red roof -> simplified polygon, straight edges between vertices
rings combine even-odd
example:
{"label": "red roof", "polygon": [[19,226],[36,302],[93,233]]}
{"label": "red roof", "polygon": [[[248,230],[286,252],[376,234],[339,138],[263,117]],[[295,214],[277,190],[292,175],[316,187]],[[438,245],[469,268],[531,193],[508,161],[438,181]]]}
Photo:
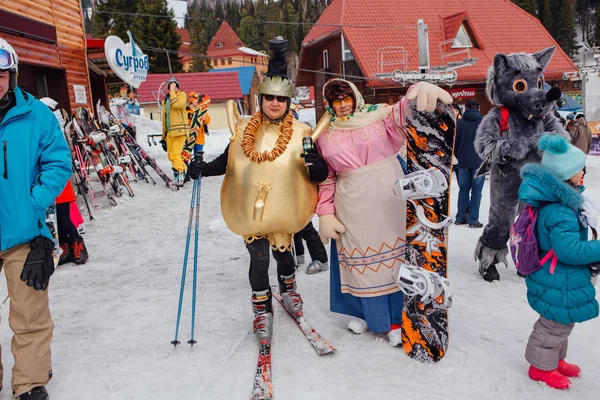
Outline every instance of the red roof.
{"label": "red roof", "polygon": [[[194,91],[202,94],[206,94],[213,100],[219,100],[238,99],[243,97],[240,83],[237,72],[209,73],[178,73],[174,75],[179,82],[181,90],[187,93]],[[155,94],[162,83],[169,79],[170,74],[148,74],[145,82],[141,84],[137,91],[139,103],[151,103],[156,102]]]}
{"label": "red roof", "polygon": [[[239,37],[227,22],[223,20],[219,28],[209,44],[207,51],[207,56],[213,58],[237,55],[242,55],[246,54],[237,49],[245,46]],[[222,44],[222,47],[218,47],[217,44]]]}
{"label": "red roof", "polygon": [[[312,60],[302,58],[305,47],[310,47],[322,40],[342,32],[366,78],[380,71],[377,58],[377,50],[389,46],[403,47],[408,53],[408,70],[417,70],[418,64],[417,22],[421,17],[428,26],[431,66],[438,66],[468,58],[466,53],[441,60],[440,45],[443,41],[452,40],[463,22],[475,47],[470,49],[471,57],[479,59],[475,65],[457,69],[459,81],[485,81],[488,70],[496,53],[535,52],[550,46],[556,46],[557,50],[545,73],[548,79],[561,79],[563,72],[576,70],[576,66],[537,19],[508,0],[454,0],[450,1],[428,0],[333,0],[317,22],[329,26],[317,25],[313,27],[303,42],[299,68],[314,69]],[[371,81],[369,85],[378,85],[382,81]],[[450,48],[451,44],[445,46],[446,53]],[[371,28],[364,25],[376,25]]]}
{"label": "red roof", "polygon": [[192,57],[190,53],[190,47],[191,41],[188,29],[178,28],[176,30],[181,37],[181,44],[179,48],[179,56],[181,56],[181,62],[187,62],[192,61]]}

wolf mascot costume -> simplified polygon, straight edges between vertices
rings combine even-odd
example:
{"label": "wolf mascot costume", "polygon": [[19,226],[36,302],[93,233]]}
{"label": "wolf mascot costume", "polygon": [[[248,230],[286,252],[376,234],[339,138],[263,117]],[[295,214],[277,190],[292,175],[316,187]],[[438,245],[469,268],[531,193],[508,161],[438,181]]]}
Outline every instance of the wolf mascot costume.
{"label": "wolf mascot costume", "polygon": [[507,265],[506,257],[508,253],[507,243],[510,231],[518,210],[518,190],[521,182],[520,169],[525,163],[534,162],[539,163],[541,159],[536,143],[544,132],[550,132],[569,137],[552,111],[555,101],[561,97],[561,91],[557,88],[553,88],[548,91],[543,90],[544,84],[543,72],[557,48],[551,47],[534,54],[497,54],[494,59],[493,66],[489,69],[486,90],[489,99],[495,107],[484,117],[478,129],[475,144],[476,151],[484,161],[477,174],[490,173],[491,196],[488,223],[478,241],[474,258],[479,261],[479,272],[486,281],[499,280],[499,274],[495,264],[500,263]]}

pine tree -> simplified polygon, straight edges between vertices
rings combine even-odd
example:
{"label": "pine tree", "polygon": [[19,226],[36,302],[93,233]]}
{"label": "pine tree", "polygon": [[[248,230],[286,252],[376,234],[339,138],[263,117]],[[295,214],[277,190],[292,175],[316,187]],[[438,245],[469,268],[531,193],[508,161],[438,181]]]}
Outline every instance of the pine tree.
{"label": "pine tree", "polygon": [[595,21],[595,25],[594,42],[595,46],[600,46],[600,0],[597,0],[596,6]]}
{"label": "pine tree", "polygon": [[560,6],[560,11],[557,18],[554,33],[554,37],[561,47],[569,56],[573,56],[576,50],[575,41],[576,34],[575,27],[576,23],[575,18],[575,13],[574,0],[562,0]]}
{"label": "pine tree", "polygon": [[[257,30],[259,39],[261,44],[256,48],[253,49],[258,50],[265,50],[265,52],[268,48],[268,40],[269,39],[265,40],[265,32],[266,26],[265,22],[267,19],[267,7],[263,1],[259,1],[255,3],[255,12],[254,17],[256,21]],[[267,43],[267,46],[264,45]]]}
{"label": "pine tree", "polygon": [[206,58],[206,54],[209,42],[204,21],[200,19],[200,9],[195,7],[190,14],[189,27],[190,41],[191,39],[190,50],[193,61],[189,72],[206,72],[211,68],[210,59]]}
{"label": "pine tree", "polygon": [[216,5],[215,9],[214,14],[217,19],[223,19],[225,18],[225,14],[223,6],[221,2],[217,2]]}
{"label": "pine tree", "polygon": [[[167,0],[146,0],[136,2],[135,12],[139,14],[160,15],[170,15],[171,18],[160,18],[138,15],[134,18],[131,31],[139,46],[160,49],[170,50],[169,55],[170,62],[173,74],[174,73],[183,71],[183,67],[177,53],[181,44],[181,38],[176,31],[177,24],[174,18],[174,12],[168,8]],[[145,50],[149,57],[151,73],[169,73],[169,63],[167,59],[167,53],[163,50]]]}
{"label": "pine tree", "polygon": [[538,7],[538,17],[542,24],[551,35],[553,34],[553,16],[551,7],[550,0],[541,0]]}
{"label": "pine tree", "polygon": [[106,0],[104,1],[97,1],[92,16],[92,23],[91,32],[94,37],[103,38],[110,35],[114,35],[119,37],[125,41],[127,38],[127,31],[130,27],[133,21],[133,16],[129,15],[115,14],[109,12],[123,12],[123,10],[135,10],[136,0]]}
{"label": "pine tree", "polygon": [[247,15],[242,20],[238,32],[237,32],[240,38],[245,45],[245,46],[256,50],[257,49],[262,48],[261,40],[260,39],[256,21],[254,17]]}
{"label": "pine tree", "polygon": [[[282,25],[283,29],[283,35],[286,40],[288,40],[288,45],[287,50],[288,54],[298,54],[299,50],[298,42],[296,37],[297,29],[297,25],[288,24],[290,25]],[[298,22],[298,16],[296,12],[292,3],[288,1],[283,5],[281,13],[283,22],[289,22],[293,23]]]}
{"label": "pine tree", "polygon": [[535,0],[512,0],[513,4],[514,3],[521,8],[531,14],[535,16],[537,16],[536,10],[537,8],[537,1]]}
{"label": "pine tree", "polygon": [[[269,47],[269,41],[273,39],[278,36],[285,36],[285,25],[281,24],[273,23],[269,23],[264,25],[263,48],[270,52]],[[266,21],[282,21],[281,11],[281,7],[279,3],[273,1],[269,1],[266,10]]]}

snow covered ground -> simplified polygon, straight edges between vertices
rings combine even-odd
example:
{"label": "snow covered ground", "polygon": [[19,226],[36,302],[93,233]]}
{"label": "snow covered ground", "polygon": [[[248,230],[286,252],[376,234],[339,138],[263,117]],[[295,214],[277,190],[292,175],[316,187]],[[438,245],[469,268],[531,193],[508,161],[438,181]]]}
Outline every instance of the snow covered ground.
{"label": "snow covered ground", "polygon": [[[86,266],[61,265],[51,279],[50,296],[55,329],[52,347],[54,377],[48,387],[52,400],[76,400],[249,399],[258,349],[251,331],[250,289],[247,281],[248,255],[241,239],[228,230],[222,218],[219,203],[220,177],[203,179],[198,270],[196,344],[193,348],[185,343],[190,338],[192,262],[190,258],[179,339],[183,343],[174,349],[170,342],[174,338],[177,307],[192,184],[175,193],[164,187],[156,176],[157,186],[141,183],[134,184],[135,198],[119,197],[117,207],[110,207],[98,190],[95,195],[102,200],[97,220],[86,222],[85,240],[91,256]],[[584,372],[568,391],[557,391],[529,380],[524,353],[527,338],[537,317],[527,304],[524,282],[512,268],[500,270],[502,281],[488,284],[479,277],[472,254],[480,231],[454,225],[450,232],[450,278],[455,298],[450,314],[450,346],[446,357],[436,365],[423,365],[406,357],[401,349],[389,347],[385,338],[368,333],[359,337],[346,331],[347,317],[329,312],[329,274],[306,275],[302,269],[298,272],[299,290],[305,301],[305,316],[339,352],[319,358],[281,307],[274,303],[273,375],[275,400],[390,399],[451,400],[474,399],[594,399],[600,390],[600,350],[599,341],[600,323],[598,319],[576,326],[571,337],[568,360],[579,364]],[[0,343],[4,345],[3,359],[5,375],[0,400],[10,399],[11,360],[7,301],[1,308]],[[166,155],[159,146],[148,147],[143,133],[160,131],[149,123],[139,128],[140,142],[166,171],[170,171]],[[210,160],[222,152],[228,140],[228,132],[213,132],[207,137],[206,158]],[[600,200],[600,158],[590,158],[587,180],[589,191]],[[485,224],[489,202],[489,186],[486,182],[480,220]],[[6,298],[6,282],[0,282],[0,299]],[[457,185],[453,181],[452,206],[456,207]],[[275,269],[271,268],[271,282],[276,282]]]}

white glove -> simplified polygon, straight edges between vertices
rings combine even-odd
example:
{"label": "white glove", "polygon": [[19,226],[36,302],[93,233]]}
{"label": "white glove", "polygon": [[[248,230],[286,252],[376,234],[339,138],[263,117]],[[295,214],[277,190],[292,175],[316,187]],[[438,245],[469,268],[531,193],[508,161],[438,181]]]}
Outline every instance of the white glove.
{"label": "white glove", "polygon": [[445,104],[452,104],[453,100],[451,95],[446,91],[428,82],[420,82],[413,85],[409,88],[406,96],[408,100],[412,101],[416,99],[417,111],[421,112],[425,111],[432,112],[436,109],[438,100]]}
{"label": "white glove", "polygon": [[600,216],[600,209],[596,205],[592,199],[584,194],[581,195],[584,199],[582,210],[582,214],[586,219],[589,226],[597,230],[598,221]]}
{"label": "white glove", "polygon": [[334,214],[327,214],[319,217],[319,234],[323,243],[325,244],[329,243],[329,239],[341,240],[340,234],[345,233],[345,227],[341,223],[335,216]]}

